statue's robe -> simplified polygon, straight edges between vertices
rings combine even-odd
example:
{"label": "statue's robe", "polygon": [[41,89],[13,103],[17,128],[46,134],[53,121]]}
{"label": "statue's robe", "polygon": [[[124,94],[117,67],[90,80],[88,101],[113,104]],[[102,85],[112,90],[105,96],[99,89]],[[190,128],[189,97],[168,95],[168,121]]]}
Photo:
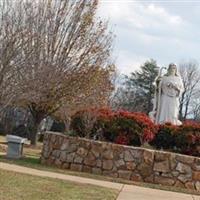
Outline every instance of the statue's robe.
{"label": "statue's robe", "polygon": [[[160,89],[161,93],[159,106],[157,116],[157,124],[162,124],[168,122],[169,122],[175,125],[181,125],[181,123],[178,119],[179,111],[179,98],[181,94],[183,91],[183,85],[182,80],[180,76],[175,76],[169,75],[171,76],[163,76],[160,83]],[[171,84],[173,87],[168,86]]]}

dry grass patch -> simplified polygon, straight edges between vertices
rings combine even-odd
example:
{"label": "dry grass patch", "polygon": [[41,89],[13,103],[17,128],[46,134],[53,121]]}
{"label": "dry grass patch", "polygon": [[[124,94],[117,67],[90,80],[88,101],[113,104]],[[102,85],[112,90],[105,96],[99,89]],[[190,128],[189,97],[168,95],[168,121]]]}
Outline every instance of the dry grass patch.
{"label": "dry grass patch", "polygon": [[0,170],[0,200],[21,200],[25,199],[32,200],[36,200],[40,199],[45,200],[50,200],[54,199],[59,200],[112,200],[116,199],[117,195],[118,195],[119,191],[113,189],[109,189],[85,184],[79,184],[67,181],[57,180],[59,179],[44,178],[22,174]]}

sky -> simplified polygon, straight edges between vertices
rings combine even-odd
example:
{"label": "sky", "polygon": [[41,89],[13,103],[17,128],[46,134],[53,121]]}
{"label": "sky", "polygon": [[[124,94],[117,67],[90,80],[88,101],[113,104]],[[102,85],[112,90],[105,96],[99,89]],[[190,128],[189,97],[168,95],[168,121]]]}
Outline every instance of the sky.
{"label": "sky", "polygon": [[100,0],[98,11],[98,15],[104,19],[108,19],[110,27],[114,32],[116,36],[114,46],[113,56],[116,61],[116,65],[120,73],[127,74],[136,70],[146,61],[152,58],[157,61],[159,67],[167,66],[172,62],[179,64],[181,62],[193,60],[200,62],[200,0],[142,0],[135,1],[133,0]]}

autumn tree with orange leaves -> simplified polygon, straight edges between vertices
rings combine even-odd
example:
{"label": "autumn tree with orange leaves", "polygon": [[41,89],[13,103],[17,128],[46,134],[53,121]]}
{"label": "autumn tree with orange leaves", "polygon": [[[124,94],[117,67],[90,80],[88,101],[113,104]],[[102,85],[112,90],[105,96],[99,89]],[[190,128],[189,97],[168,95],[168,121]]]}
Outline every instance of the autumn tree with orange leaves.
{"label": "autumn tree with orange leaves", "polygon": [[46,116],[55,114],[60,117],[68,115],[79,108],[105,106],[113,89],[112,79],[115,69],[111,57],[113,34],[108,29],[108,23],[102,21],[96,17],[96,12],[98,4],[98,0],[79,0],[75,1],[67,0],[48,0],[28,1],[16,0],[14,4],[10,4],[5,8],[9,9],[13,6],[19,9],[12,9],[13,16],[20,13],[22,17],[20,23],[27,34],[17,38],[19,41],[25,41],[26,45],[21,52],[23,59],[23,67],[17,68],[13,86],[18,94],[12,102],[14,105],[21,106],[28,108],[33,116],[35,129],[31,139],[31,145],[36,143],[37,129],[40,123]]}

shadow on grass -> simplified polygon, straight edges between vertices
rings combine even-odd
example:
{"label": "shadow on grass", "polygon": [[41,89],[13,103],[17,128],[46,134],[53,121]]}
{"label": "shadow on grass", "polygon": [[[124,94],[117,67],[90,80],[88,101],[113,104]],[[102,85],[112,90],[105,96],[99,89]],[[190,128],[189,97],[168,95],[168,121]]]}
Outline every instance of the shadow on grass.
{"label": "shadow on grass", "polygon": [[26,157],[19,159],[10,159],[8,158],[4,155],[0,155],[0,162],[4,162],[12,164],[16,164],[24,166],[28,166],[26,167],[31,166],[29,167],[37,166],[41,166],[40,161],[41,160],[37,157]]}

